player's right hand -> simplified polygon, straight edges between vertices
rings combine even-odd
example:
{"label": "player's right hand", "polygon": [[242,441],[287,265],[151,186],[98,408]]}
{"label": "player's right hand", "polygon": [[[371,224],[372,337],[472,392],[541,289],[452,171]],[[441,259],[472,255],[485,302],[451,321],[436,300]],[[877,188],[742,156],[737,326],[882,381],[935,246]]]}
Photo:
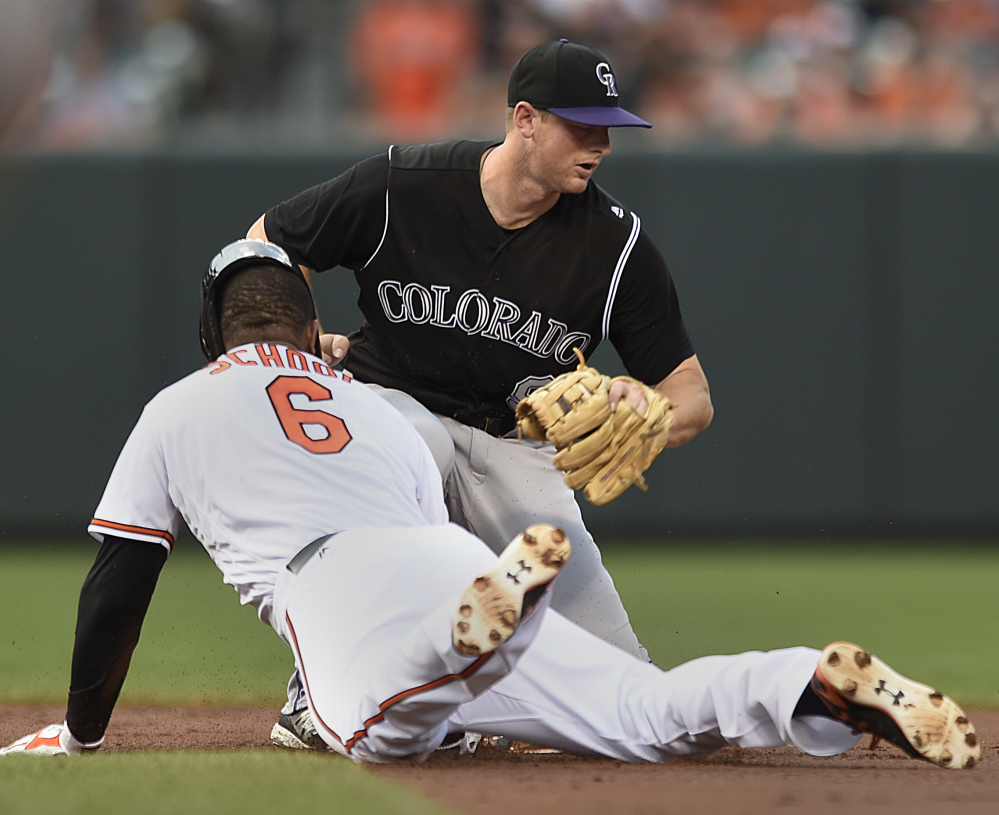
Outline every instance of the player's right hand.
{"label": "player's right hand", "polygon": [[320,337],[320,343],[323,359],[329,364],[334,365],[343,360],[350,346],[350,342],[347,336],[336,334],[322,334]]}
{"label": "player's right hand", "polygon": [[26,735],[6,747],[0,749],[0,756],[19,754],[42,756],[67,755],[76,755],[88,751],[83,744],[73,737],[65,724],[51,724],[34,733]]}
{"label": "player's right hand", "polygon": [[625,378],[614,378],[611,383],[609,391],[609,405],[612,413],[616,411],[618,405],[622,399],[633,406],[640,416],[644,416],[648,408],[649,404],[642,389],[636,384],[632,384]]}

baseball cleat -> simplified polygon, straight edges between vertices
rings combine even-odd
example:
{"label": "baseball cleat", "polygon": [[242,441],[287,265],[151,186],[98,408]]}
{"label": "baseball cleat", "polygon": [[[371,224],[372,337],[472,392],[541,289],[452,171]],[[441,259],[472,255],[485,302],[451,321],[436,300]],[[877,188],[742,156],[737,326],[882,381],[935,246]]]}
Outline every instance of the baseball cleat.
{"label": "baseball cleat", "polygon": [[526,756],[551,755],[560,755],[565,752],[561,749],[545,746],[501,736],[486,736],[481,739],[480,748],[490,748],[502,752]]}
{"label": "baseball cleat", "polygon": [[471,755],[476,753],[478,749],[518,755],[530,756],[562,754],[563,750],[533,744],[523,741],[511,739],[503,736],[488,735],[472,732],[449,734],[443,743],[437,748],[436,752],[456,751],[459,756]]}
{"label": "baseball cleat", "polygon": [[507,546],[492,569],[477,577],[463,593],[454,620],[452,635],[453,645],[459,653],[475,656],[490,653],[507,641],[516,629],[523,615],[532,608],[569,558],[571,546],[563,531],[546,524],[537,524],[530,527]]}
{"label": "baseball cleat", "polygon": [[312,750],[327,750],[328,746],[319,735],[314,725],[309,707],[289,714],[282,713],[277,723],[273,726],[270,736],[271,741],[277,746],[293,749]]}
{"label": "baseball cleat", "polygon": [[90,746],[83,745],[72,737],[65,724],[51,724],[34,733],[26,735],[9,745],[0,749],[0,757],[12,755],[61,756],[95,752],[104,739]]}
{"label": "baseball cleat", "polygon": [[928,686],[904,677],[856,644],[836,641],[824,649],[810,687],[829,709],[833,717],[861,732],[868,733],[891,742],[913,757],[924,759],[945,768],[961,769],[973,767],[980,759],[980,746],[973,726],[962,709],[950,698]]}

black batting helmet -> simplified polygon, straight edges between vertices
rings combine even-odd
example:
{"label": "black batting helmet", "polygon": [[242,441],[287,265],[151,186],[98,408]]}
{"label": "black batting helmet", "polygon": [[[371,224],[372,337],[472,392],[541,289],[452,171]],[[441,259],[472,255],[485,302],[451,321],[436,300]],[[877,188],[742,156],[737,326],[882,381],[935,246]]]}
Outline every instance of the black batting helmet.
{"label": "black batting helmet", "polygon": [[[311,291],[303,273],[291,260],[285,251],[275,244],[261,240],[243,239],[225,246],[212,260],[201,281],[200,337],[202,351],[209,360],[214,360],[225,351],[219,311],[219,295],[228,279],[236,272],[249,266],[270,265],[283,269],[296,276],[309,291],[310,303],[312,299]],[[318,339],[315,351],[320,356]],[[311,318],[315,318],[314,307]]]}

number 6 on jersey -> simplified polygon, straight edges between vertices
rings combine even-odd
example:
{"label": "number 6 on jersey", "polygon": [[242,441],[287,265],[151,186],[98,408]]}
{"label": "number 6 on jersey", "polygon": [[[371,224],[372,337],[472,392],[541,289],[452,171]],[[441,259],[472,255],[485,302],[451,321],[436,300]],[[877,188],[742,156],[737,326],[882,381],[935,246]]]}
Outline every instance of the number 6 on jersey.
{"label": "number 6 on jersey", "polygon": [[[307,377],[289,376],[278,376],[266,389],[278,419],[288,439],[311,453],[317,454],[340,453],[351,440],[351,436],[343,420],[322,410],[296,409],[291,400],[292,395],[299,394],[305,396],[311,401],[331,400],[332,394],[326,387]],[[305,425],[320,425],[328,432],[325,438],[313,439],[306,432]]]}

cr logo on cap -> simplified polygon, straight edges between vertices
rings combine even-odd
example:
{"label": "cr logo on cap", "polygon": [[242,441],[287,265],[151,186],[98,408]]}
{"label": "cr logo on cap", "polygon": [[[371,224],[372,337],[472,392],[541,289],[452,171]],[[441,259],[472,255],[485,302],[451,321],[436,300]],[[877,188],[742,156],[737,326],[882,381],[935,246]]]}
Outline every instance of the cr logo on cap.
{"label": "cr logo on cap", "polygon": [[619,95],[616,87],[616,81],[609,64],[605,62],[601,62],[596,67],[596,74],[599,81],[607,87],[607,96],[616,97]]}

